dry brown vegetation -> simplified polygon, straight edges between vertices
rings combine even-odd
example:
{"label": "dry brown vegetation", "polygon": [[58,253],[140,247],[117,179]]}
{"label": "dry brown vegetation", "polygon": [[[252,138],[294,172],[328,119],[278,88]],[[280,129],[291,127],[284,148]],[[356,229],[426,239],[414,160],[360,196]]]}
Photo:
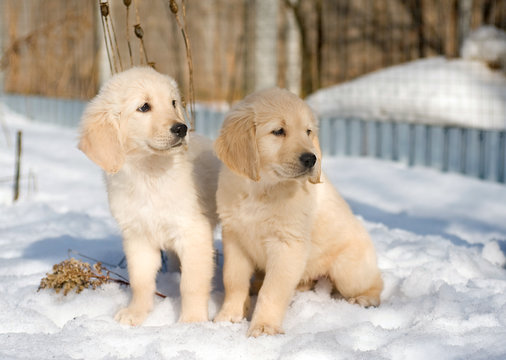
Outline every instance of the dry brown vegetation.
{"label": "dry brown vegetation", "polygon": [[[278,29],[272,33],[278,40],[278,83],[281,87],[287,82],[285,68],[287,63],[286,40],[287,12],[294,11],[302,38],[302,95],[383,67],[431,55],[457,56],[460,41],[458,27],[458,0],[280,0]],[[33,1],[29,0],[5,0],[1,3],[4,45],[1,67],[5,73],[5,91],[77,98],[90,98],[96,93],[99,83],[99,49],[103,39],[98,1],[62,0]],[[248,62],[248,54],[254,41],[251,30],[253,0],[186,0],[188,37],[191,41],[195,95],[200,101],[237,100],[248,92],[254,66]],[[170,9],[170,0],[154,0],[132,1],[128,12],[123,0],[110,0],[110,21],[114,24],[123,68],[152,61],[157,70],[175,77],[185,94],[189,86],[187,56],[181,32]],[[506,29],[506,2],[502,0],[473,0],[471,28],[487,23]],[[134,26],[141,24],[144,46],[134,34]]]}

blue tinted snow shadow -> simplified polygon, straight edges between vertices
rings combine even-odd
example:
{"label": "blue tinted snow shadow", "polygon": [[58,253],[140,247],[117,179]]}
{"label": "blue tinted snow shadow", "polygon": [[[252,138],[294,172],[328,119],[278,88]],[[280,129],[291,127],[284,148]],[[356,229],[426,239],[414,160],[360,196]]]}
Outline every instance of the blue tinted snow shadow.
{"label": "blue tinted snow shadow", "polygon": [[108,264],[118,265],[125,254],[123,254],[121,237],[117,236],[111,236],[101,239],[89,239],[77,238],[67,235],[51,238],[46,238],[35,242],[25,249],[23,257],[30,259],[47,260],[54,263],[59,262],[69,257],[69,248],[75,253],[70,253],[70,257],[80,258],[75,252]]}
{"label": "blue tinted snow shadow", "polygon": [[[375,207],[350,199],[346,199],[355,214],[363,217],[366,221],[383,224],[389,228],[395,228],[405,230],[422,236],[433,235],[440,236],[451,241],[454,245],[482,249],[484,244],[471,243],[454,234],[448,233],[447,230],[451,223],[463,224],[484,233],[502,232],[503,228],[498,228],[491,225],[470,219],[453,219],[452,222],[444,219],[417,216],[411,215],[405,212],[395,213],[391,213]],[[506,255],[506,241],[498,240],[501,249]]]}

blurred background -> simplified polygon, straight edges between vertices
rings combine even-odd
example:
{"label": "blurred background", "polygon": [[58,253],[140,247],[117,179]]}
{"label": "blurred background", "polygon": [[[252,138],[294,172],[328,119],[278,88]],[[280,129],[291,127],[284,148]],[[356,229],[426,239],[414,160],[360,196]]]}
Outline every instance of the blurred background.
{"label": "blurred background", "polygon": [[[227,107],[253,91],[272,86],[284,87],[306,99],[320,115],[324,132],[322,143],[324,153],[382,157],[467,173],[504,182],[504,130],[506,126],[506,0],[186,0],[184,19],[181,1],[177,1],[179,21],[185,20],[192,53],[194,90],[198,107],[196,129],[215,137]],[[0,100],[9,108],[32,119],[76,127],[86,102],[96,94],[100,86],[111,74],[136,65],[150,65],[176,79],[187,99],[189,88],[188,64],[184,41],[169,0],[87,0],[0,0]],[[431,83],[433,88],[419,85]]]}
{"label": "blurred background", "polygon": [[[229,101],[238,99],[264,85],[279,85],[305,96],[321,88],[340,83],[382,68],[420,58],[441,55],[452,58],[459,57],[459,51],[466,36],[474,29],[486,24],[506,29],[506,1],[502,0],[216,0],[190,1],[186,3],[186,17],[194,64],[196,98],[203,101]],[[88,0],[1,0],[0,5],[0,37],[2,88],[6,93],[29,94],[87,100],[96,94],[101,80],[110,76],[98,1]],[[148,59],[160,71],[174,77],[183,87],[187,86],[187,65],[183,39],[166,0],[136,0],[130,6],[128,19],[134,64],[141,64],[145,59],[139,59],[139,41],[132,32],[134,25],[140,23],[144,33],[143,38]],[[130,66],[126,37],[127,9],[122,0],[110,0],[110,22],[114,23],[124,69]]]}

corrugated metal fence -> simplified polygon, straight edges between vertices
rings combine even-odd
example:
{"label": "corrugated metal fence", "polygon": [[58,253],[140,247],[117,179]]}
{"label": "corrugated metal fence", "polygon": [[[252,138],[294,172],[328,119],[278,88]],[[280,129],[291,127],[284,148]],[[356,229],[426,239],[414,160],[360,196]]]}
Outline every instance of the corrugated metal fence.
{"label": "corrugated metal fence", "polygon": [[[483,130],[470,128],[381,121],[365,121],[360,119],[322,118],[320,122],[320,142],[324,156],[365,156],[405,163],[410,166],[422,166],[438,169],[444,172],[453,172],[506,184],[506,130]],[[32,120],[70,127],[77,127],[86,102],[77,100],[53,99],[34,96],[3,94],[0,98],[10,109]],[[203,107],[197,107],[195,126],[198,132],[214,139],[218,135],[224,116],[222,112]]]}
{"label": "corrugated metal fence", "polygon": [[356,119],[323,118],[320,123],[320,138],[322,150],[325,155],[365,156],[401,162],[411,166],[421,166],[439,169],[444,172],[454,172],[483,179],[505,183],[506,139],[506,131],[488,130],[449,126],[440,126],[408,123],[377,121],[367,121]]}

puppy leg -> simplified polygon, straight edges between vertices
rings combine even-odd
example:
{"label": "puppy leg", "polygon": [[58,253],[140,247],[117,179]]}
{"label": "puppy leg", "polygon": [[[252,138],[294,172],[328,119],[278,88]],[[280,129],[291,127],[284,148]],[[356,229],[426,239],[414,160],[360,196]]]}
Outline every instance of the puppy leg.
{"label": "puppy leg", "polygon": [[248,336],[257,337],[264,334],[272,335],[273,334],[283,333],[281,326],[286,310],[305,269],[307,248],[303,241],[293,241],[289,243],[283,242],[276,239],[269,245],[265,279],[260,290],[256,306],[248,332]]}
{"label": "puppy leg", "polygon": [[354,246],[359,243],[359,240],[352,245],[345,248],[334,261],[330,270],[329,275],[340,294],[350,303],[356,303],[365,307],[380,305],[380,295],[383,288],[383,283],[380,272],[376,263],[376,258],[372,243],[366,247],[362,246]]}
{"label": "puppy leg", "polygon": [[254,267],[249,257],[244,252],[235,238],[236,235],[229,232],[224,227],[223,232],[223,243],[224,257],[223,278],[225,290],[225,299],[220,311],[214,320],[215,322],[222,321],[239,322],[246,316],[249,309],[249,295],[250,279],[254,271]]}
{"label": "puppy leg", "polygon": [[133,326],[140,325],[145,319],[153,306],[153,299],[156,287],[156,275],[161,263],[160,254],[160,250],[152,246],[146,239],[138,238],[133,239],[125,239],[124,244],[124,249],[127,261],[128,270],[132,292],[132,299],[128,307],[122,309],[115,315],[115,319],[120,323]]}
{"label": "puppy leg", "polygon": [[187,236],[184,240],[184,244],[182,250],[177,252],[181,263],[181,280],[180,284],[181,300],[181,312],[179,322],[201,322],[208,321],[208,303],[210,295],[214,264],[214,252],[212,244],[212,231],[196,232],[193,228],[191,236]]}

